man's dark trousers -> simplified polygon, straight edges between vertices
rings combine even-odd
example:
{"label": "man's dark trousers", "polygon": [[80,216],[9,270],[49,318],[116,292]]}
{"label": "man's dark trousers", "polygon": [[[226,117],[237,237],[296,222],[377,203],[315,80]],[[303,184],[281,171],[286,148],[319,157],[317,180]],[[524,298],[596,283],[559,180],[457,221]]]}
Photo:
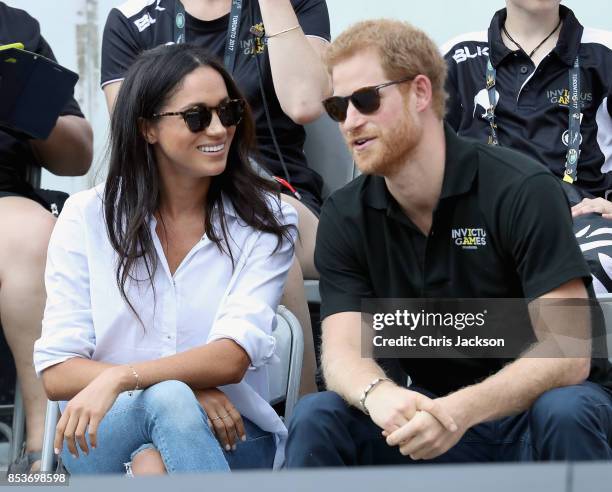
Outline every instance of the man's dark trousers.
{"label": "man's dark trousers", "polygon": [[[551,460],[567,461],[612,459],[612,392],[597,384],[586,382],[581,384],[551,390],[540,396],[528,411],[518,415],[480,424],[468,430],[460,441],[442,456],[424,463],[450,463]],[[409,458],[401,455],[397,447],[388,447],[381,433],[381,429],[359,410],[346,404],[339,395],[331,391],[309,395],[300,400],[291,419],[286,454],[286,468],[329,466],[387,465],[416,463]]]}

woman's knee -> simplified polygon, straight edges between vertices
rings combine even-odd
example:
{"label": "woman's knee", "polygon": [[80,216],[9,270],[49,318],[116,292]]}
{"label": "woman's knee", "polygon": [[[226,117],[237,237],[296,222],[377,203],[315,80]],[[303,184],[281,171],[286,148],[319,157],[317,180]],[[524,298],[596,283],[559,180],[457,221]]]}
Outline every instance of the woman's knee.
{"label": "woman's knee", "polygon": [[133,475],[158,475],[167,473],[161,454],[154,446],[149,446],[133,453],[130,465],[129,466]]}
{"label": "woman's knee", "polygon": [[318,273],[314,265],[314,249],[317,230],[319,221],[316,215],[302,203],[293,197],[283,194],[281,197],[282,201],[291,205],[295,208],[298,214],[298,228],[299,236],[296,245],[296,256],[300,263],[305,278],[314,279],[318,279]]}
{"label": "woman's knee", "polygon": [[167,418],[180,422],[195,417],[201,418],[204,411],[200,406],[191,388],[186,384],[180,381],[174,380],[169,380],[154,385],[143,391],[142,397],[146,408],[150,412],[156,417]]}
{"label": "woman's knee", "polygon": [[47,248],[52,230],[55,224],[55,217],[36,202],[25,198],[15,197],[5,197],[0,200],[0,254],[0,258],[7,258],[11,265],[17,265],[23,262],[34,262],[39,264],[44,263]]}

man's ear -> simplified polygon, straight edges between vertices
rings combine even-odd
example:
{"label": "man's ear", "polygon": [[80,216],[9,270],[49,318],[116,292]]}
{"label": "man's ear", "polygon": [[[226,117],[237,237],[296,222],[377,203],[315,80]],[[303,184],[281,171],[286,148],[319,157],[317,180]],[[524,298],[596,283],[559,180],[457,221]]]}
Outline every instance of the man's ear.
{"label": "man's ear", "polygon": [[155,144],[157,141],[157,132],[154,124],[144,118],[140,117],[138,121],[139,130],[145,140],[150,144]]}
{"label": "man's ear", "polygon": [[412,82],[411,86],[414,93],[416,97],[416,110],[420,112],[423,111],[432,105],[432,85],[430,79],[426,76],[421,74],[416,76]]}

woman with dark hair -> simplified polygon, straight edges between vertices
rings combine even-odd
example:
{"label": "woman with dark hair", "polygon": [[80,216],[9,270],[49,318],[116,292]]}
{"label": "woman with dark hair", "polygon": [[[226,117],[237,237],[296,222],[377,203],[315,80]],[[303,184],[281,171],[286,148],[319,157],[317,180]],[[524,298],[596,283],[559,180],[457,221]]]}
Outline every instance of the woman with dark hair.
{"label": "woman with dark hair", "polygon": [[313,334],[303,279],[318,279],[313,257],[320,208],[322,204],[322,179],[307,163],[304,151],[305,131],[302,125],[316,120],[324,110],[320,102],[331,92],[330,80],[322,62],[322,54],[329,44],[330,36],[329,16],[325,0],[140,0],[120,1],[109,13],[105,25],[101,50],[101,83],[110,114],[126,73],[140,52],[160,45],[183,42],[204,47],[221,60],[240,88],[253,111],[256,129],[257,149],[252,162],[257,162],[259,171],[276,177],[283,201],[292,205],[298,213],[299,238],[296,242],[296,260],[289,273],[282,301],[299,319],[306,340],[300,394],[316,391],[315,378],[316,367]]}
{"label": "woman with dark hair", "polygon": [[225,69],[200,48],[172,44],[143,53],[129,71],[119,93],[111,124],[110,172],[105,185],[71,196],[54,230],[49,247],[46,280],[48,296],[41,338],[36,342],[34,360],[50,399],[64,401],[54,444],[70,473],[114,473],[130,467],[134,474],[157,472],[196,472],[273,466],[282,463],[286,428],[268,403],[268,367],[274,363],[274,339],[271,334],[274,316],[294,254],[296,212],[272,192],[267,181],[253,173],[247,160],[254,141],[252,116],[244,99]]}

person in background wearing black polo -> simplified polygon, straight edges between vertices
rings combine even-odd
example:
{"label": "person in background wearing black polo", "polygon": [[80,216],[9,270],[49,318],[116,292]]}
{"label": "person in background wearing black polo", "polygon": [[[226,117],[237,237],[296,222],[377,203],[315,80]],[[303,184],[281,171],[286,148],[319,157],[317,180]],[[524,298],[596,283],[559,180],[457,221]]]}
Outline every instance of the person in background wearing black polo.
{"label": "person in background wearing black polo", "polygon": [[[286,458],[287,467],[404,464],[419,460],[441,462],[612,459],[612,384],[608,359],[529,357],[541,342],[517,359],[403,358],[399,361],[412,382],[411,388],[390,380],[375,360],[361,355],[361,300],[389,298],[586,298],[589,272],[572,233],[571,214],[558,180],[549,171],[525,155],[459,137],[443,120],[445,97],[445,62],[433,42],[421,31],[396,20],[359,22],[332,42],[327,58],[335,95],[323,102],[329,115],[337,121],[362,175],[330,197],[322,209],[314,259],[321,275],[323,334],[322,361],[328,392],[305,396],[298,404],[290,423]],[[486,240],[473,248],[463,248],[451,239],[454,229],[481,230]],[[593,322],[593,336],[600,336],[601,326]],[[552,330],[569,328],[561,321]]]}
{"label": "person in background wearing black polo", "polygon": [[612,188],[612,100],[609,96],[612,89],[612,32],[583,27],[570,9],[560,4],[561,0],[506,0],[506,7],[495,14],[487,31],[460,35],[447,42],[442,48],[448,67],[447,90],[449,97],[447,121],[460,135],[517,149],[545,165],[557,176],[577,188],[572,210],[574,217],[594,212],[612,219],[612,204],[608,200]]}
{"label": "person in background wearing black polo", "polygon": [[[72,98],[66,105],[47,140],[30,140],[0,126],[0,316],[5,335],[15,360],[17,374],[24,399],[27,435],[26,452],[17,463],[11,465],[10,471],[16,473],[38,470],[44,429],[46,398],[41,384],[34,372],[32,358],[34,341],[40,337],[43,311],[46,298],[43,277],[48,242],[56,219],[51,212],[57,212],[39,190],[35,190],[26,179],[29,168],[42,166],[58,176],[79,176],[88,172],[92,159],[93,137],[91,127],[84,118],[77,102]],[[39,23],[23,10],[10,7],[0,1],[0,45],[22,43],[25,49],[55,60],[52,50],[41,34]]]}

